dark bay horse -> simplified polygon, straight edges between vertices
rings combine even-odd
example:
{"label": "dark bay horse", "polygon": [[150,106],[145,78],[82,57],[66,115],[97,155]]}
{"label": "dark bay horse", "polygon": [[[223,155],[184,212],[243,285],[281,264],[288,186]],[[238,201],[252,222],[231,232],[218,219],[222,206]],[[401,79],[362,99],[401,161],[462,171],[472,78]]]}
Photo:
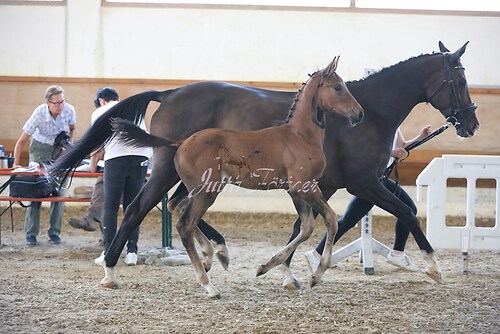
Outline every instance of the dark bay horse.
{"label": "dark bay horse", "polygon": [[[423,102],[429,103],[441,112],[444,118],[455,126],[457,134],[462,137],[471,137],[480,126],[475,114],[476,105],[471,102],[464,70],[459,58],[465,53],[467,43],[452,53],[440,42],[440,52],[414,57],[382,70],[362,80],[347,83],[348,88],[364,109],[364,121],[354,128],[343,118],[334,113],[327,113],[325,145],[324,150],[328,161],[319,184],[325,197],[330,198],[338,188],[346,188],[352,194],[369,201],[396,216],[406,223],[427,260],[426,273],[435,280],[441,281],[440,270],[434,258],[434,251],[419,226],[418,221],[412,210],[378,182],[389,158],[395,132],[402,122],[416,105]],[[131,96],[113,107],[88,129],[79,142],[52,166],[52,173],[66,172],[77,166],[81,160],[93,150],[99,147],[113,135],[109,119],[116,117],[132,120],[143,118],[150,100],[161,103],[152,118],[150,129],[152,135],[181,141],[201,129],[210,128],[222,128],[244,130],[254,130],[268,127],[285,119],[296,92],[280,92],[216,82],[201,82],[162,92],[150,91]],[[174,165],[174,157],[177,147],[155,148],[151,177],[133,202],[129,205],[120,228],[106,257],[106,266],[114,267],[130,232],[140,224],[146,215],[179,180]],[[289,287],[298,285],[288,268],[284,285]],[[210,227],[202,219],[198,225],[203,231]],[[177,199],[188,194],[182,184]],[[295,224],[294,236],[300,225],[300,217]]]}
{"label": "dark bay horse", "polygon": [[[283,263],[291,254],[299,244],[308,239],[313,231],[315,223],[313,209],[322,216],[327,228],[327,241],[320,265],[312,277],[311,286],[317,285],[330,262],[333,240],[337,230],[336,215],[322,195],[317,183],[323,172],[326,162],[323,146],[325,134],[325,112],[336,112],[347,118],[348,123],[355,124],[362,120],[363,113],[362,108],[349,92],[345,84],[336,73],[338,58],[337,56],[326,68],[313,74],[298,92],[285,124],[256,131],[239,131],[223,129],[206,129],[196,133],[183,141],[178,148],[174,161],[176,170],[188,192],[188,202],[177,223],[178,232],[194,268],[199,282],[206,290],[210,297],[219,298],[220,294],[210,281],[194,244],[195,231],[199,221],[223,190],[226,183],[249,189],[263,190],[280,189],[287,190],[302,221],[300,233],[284,248],[277,253],[265,264],[259,267],[258,276]],[[117,119],[113,128],[120,138],[130,145],[142,147],[157,146],[178,146],[176,141],[151,136],[144,131],[139,131],[133,122]],[[113,268],[106,268],[106,276],[101,284],[106,285],[116,285]]]}

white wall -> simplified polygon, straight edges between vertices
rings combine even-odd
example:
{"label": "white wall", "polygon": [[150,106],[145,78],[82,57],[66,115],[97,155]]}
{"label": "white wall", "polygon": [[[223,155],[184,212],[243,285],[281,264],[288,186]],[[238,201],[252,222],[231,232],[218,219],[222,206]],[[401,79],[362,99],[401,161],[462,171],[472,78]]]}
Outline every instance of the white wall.
{"label": "white wall", "polygon": [[65,6],[43,5],[0,5],[0,76],[92,77],[105,78],[140,78],[290,82],[302,82],[310,72],[325,66],[335,55],[342,55],[338,71],[346,81],[362,77],[364,68],[381,68],[420,54],[438,51],[437,43],[440,39],[453,51],[470,40],[468,48],[462,60],[471,86],[500,86],[500,67],[497,60],[500,53],[500,16],[473,16],[418,14],[373,13],[349,11],[320,11],[190,8],[101,6],[101,0],[68,0]]}

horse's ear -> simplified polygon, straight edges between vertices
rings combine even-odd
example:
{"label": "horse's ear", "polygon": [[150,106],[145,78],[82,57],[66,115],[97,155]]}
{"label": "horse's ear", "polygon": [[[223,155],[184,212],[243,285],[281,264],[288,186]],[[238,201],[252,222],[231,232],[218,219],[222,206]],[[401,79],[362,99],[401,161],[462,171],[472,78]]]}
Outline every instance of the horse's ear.
{"label": "horse's ear", "polygon": [[467,41],[461,48],[454,52],[454,56],[455,56],[457,60],[465,53],[467,45],[468,45],[469,41]]}
{"label": "horse's ear", "polygon": [[463,46],[453,53],[451,55],[450,61],[450,65],[454,65],[459,64],[461,56],[463,55],[469,42],[466,42]]}
{"label": "horse's ear", "polygon": [[326,72],[325,70],[327,76],[329,76],[333,74],[336,70],[337,69],[338,61],[340,56],[336,56],[328,66],[327,65]]}
{"label": "horse's ear", "polygon": [[439,44],[440,53],[441,52],[450,52],[450,50],[444,46],[444,45],[440,40],[438,44]]}
{"label": "horse's ear", "polygon": [[337,56],[334,58],[334,66],[333,71],[335,72],[337,69],[338,63],[340,56],[341,55]]}

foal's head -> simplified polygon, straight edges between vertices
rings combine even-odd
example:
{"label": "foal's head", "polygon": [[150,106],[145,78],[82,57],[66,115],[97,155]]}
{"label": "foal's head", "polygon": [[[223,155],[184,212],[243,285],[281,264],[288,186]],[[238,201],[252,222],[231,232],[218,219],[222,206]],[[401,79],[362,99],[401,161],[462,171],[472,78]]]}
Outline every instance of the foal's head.
{"label": "foal's head", "polygon": [[363,117],[363,110],[361,106],[351,94],[341,77],[335,72],[338,64],[339,56],[336,56],[333,60],[326,68],[319,72],[321,79],[318,87],[317,100],[317,106],[324,111],[335,111],[348,118],[352,125],[361,121]]}

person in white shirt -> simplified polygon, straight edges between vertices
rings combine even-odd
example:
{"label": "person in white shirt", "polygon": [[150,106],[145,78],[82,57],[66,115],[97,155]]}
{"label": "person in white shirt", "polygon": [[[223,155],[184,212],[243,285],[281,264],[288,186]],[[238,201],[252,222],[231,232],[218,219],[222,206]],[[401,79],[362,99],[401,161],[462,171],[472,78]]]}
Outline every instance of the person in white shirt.
{"label": "person in white shirt", "polygon": [[[104,257],[117,231],[117,220],[120,203],[123,196],[123,210],[125,211],[128,205],[132,202],[143,186],[145,181],[149,160],[152,155],[152,148],[137,148],[125,145],[113,138],[104,146],[104,208],[102,222],[104,240],[104,250],[100,257],[94,260],[96,264],[104,266],[105,264]],[[119,102],[119,97],[117,91],[110,87],[105,87],[98,90],[96,100],[98,100],[101,106],[94,111],[91,118],[92,124],[109,109]],[[133,265],[137,264],[137,255],[138,249],[137,245],[139,237],[139,226],[132,233],[127,243],[127,253],[124,260],[127,265]],[[102,149],[91,153],[90,172],[96,171],[97,161],[102,157]],[[145,130],[147,130],[143,119],[138,125]]]}
{"label": "person in white shirt", "polygon": [[[14,160],[13,167],[19,167],[23,148],[31,137],[29,149],[29,161],[38,163],[41,165],[50,162],[52,155],[54,141],[58,134],[65,130],[69,135],[71,143],[75,137],[76,121],[76,112],[74,107],[65,101],[64,92],[62,87],[54,85],[47,88],[45,95],[45,102],[37,107],[23,127],[23,131],[16,144],[14,150]],[[40,214],[41,202],[32,202],[26,211],[25,230],[27,245],[36,245],[39,232],[40,222]],[[64,202],[53,202],[50,206],[48,235],[50,243],[59,244],[61,241],[60,237],[64,207]],[[58,195],[63,195],[64,191],[62,188]]]}

